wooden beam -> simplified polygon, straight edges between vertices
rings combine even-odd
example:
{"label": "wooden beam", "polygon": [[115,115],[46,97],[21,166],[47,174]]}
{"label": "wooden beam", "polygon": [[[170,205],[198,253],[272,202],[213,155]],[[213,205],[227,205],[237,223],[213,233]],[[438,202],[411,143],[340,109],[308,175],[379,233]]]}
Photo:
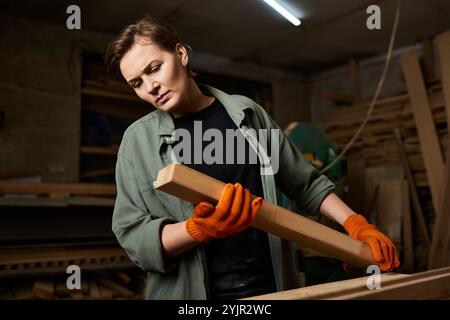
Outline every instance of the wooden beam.
{"label": "wooden beam", "polygon": [[98,300],[101,298],[100,291],[98,284],[93,280],[89,280],[89,292],[88,299],[94,300]]}
{"label": "wooden beam", "polygon": [[402,192],[402,210],[401,217],[402,215],[403,254],[403,266],[401,270],[408,273],[415,273],[415,258],[413,236],[411,214],[410,202],[409,193],[409,186],[407,181],[403,179]]}
{"label": "wooden beam", "polygon": [[377,225],[383,233],[391,239],[394,244],[398,247],[401,245],[401,227],[403,207],[403,192],[404,194],[403,185],[403,179],[394,179],[390,180],[381,180],[379,183],[379,187],[377,209],[378,207]]}
{"label": "wooden beam", "polygon": [[244,300],[326,300],[371,299],[390,299],[394,300],[403,299],[423,300],[428,299],[447,299],[450,295],[450,268],[441,269],[422,272],[411,275],[397,274],[380,274],[380,281],[381,289],[369,289],[367,284],[372,282],[373,276],[335,282],[269,294],[251,297]]}
{"label": "wooden beam", "polygon": [[108,196],[112,197],[116,196],[116,188],[114,184],[86,183],[34,183],[6,182],[0,181],[0,194],[54,194],[67,195],[90,196]]}
{"label": "wooden beam", "polygon": [[440,200],[439,209],[437,213],[434,226],[432,243],[428,261],[428,268],[436,268],[448,266],[450,263],[450,237],[449,233],[450,221],[450,196],[449,198],[450,190],[450,144],[447,148],[446,163],[444,177],[442,182]]}
{"label": "wooden beam", "polygon": [[450,125],[450,30],[437,36],[436,40],[437,42],[437,46],[439,54],[440,67],[441,73],[441,79],[444,98],[446,107],[447,125],[448,128]]}
{"label": "wooden beam", "polygon": [[103,278],[96,279],[100,285],[110,290],[118,295],[126,298],[130,298],[134,296],[134,293],[130,290],[120,285],[109,279]]}
{"label": "wooden beam", "polygon": [[[301,216],[267,201],[263,201],[260,211],[254,223],[254,227],[309,248],[331,257],[347,262],[355,266],[361,267],[376,264],[371,253],[370,248],[367,244],[353,239],[348,236],[309,219]],[[159,171],[155,185],[156,189],[163,191],[187,201],[194,203],[206,201],[216,204],[219,199],[225,183],[210,177],[180,164],[172,164]]]}
{"label": "wooden beam", "polygon": [[425,240],[428,247],[432,244],[431,243],[427,227],[422,209],[419,200],[414,180],[407,158],[403,140],[400,130],[398,128],[394,130],[394,134],[400,156],[402,163],[405,175],[408,181],[412,203],[418,224],[420,230]]}
{"label": "wooden beam", "polygon": [[97,155],[106,155],[117,156],[118,148],[117,146],[111,147],[104,147],[86,146],[81,146],[80,150],[82,154]]}
{"label": "wooden beam", "polygon": [[410,98],[411,108],[413,112],[425,165],[428,179],[431,191],[435,213],[438,209],[439,190],[444,169],[443,159],[438,139],[424,82],[420,67],[419,61],[415,50],[409,50],[401,56],[402,65]]}
{"label": "wooden beam", "polygon": [[43,280],[39,281],[36,281],[33,286],[32,292],[32,296],[35,298],[44,299],[48,300],[54,298],[54,285],[53,281],[47,280]]}
{"label": "wooden beam", "polygon": [[[368,277],[361,277],[353,279],[338,281],[289,290],[267,294],[245,298],[242,300],[311,300],[326,299],[330,297],[337,297],[345,292],[360,292],[364,290],[368,290],[367,285]],[[404,278],[410,276],[404,274],[384,273],[380,275],[381,286],[385,285],[390,282],[395,280]]]}

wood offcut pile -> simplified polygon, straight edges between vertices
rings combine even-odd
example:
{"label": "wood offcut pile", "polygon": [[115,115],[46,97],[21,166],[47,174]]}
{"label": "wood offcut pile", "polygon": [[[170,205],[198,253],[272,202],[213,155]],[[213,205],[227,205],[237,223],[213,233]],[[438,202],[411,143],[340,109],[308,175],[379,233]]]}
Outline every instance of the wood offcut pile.
{"label": "wood offcut pile", "polygon": [[[405,83],[406,93],[379,99],[365,128],[344,158],[347,163],[347,187],[351,206],[362,212],[391,237],[398,248],[402,258],[403,271],[407,273],[450,265],[450,211],[448,195],[449,191],[449,144],[448,123],[450,123],[450,30],[436,37],[441,77],[439,81],[434,75],[434,66],[433,55],[425,54],[423,65],[416,50],[411,49],[403,53],[400,58]],[[330,114],[320,125],[335,144],[338,154],[351,139],[365,118],[368,110],[368,102],[347,106],[342,106]],[[333,94],[333,100],[342,99],[341,95]],[[426,71],[422,71],[422,65],[429,66]],[[330,92],[322,97],[330,98]],[[363,197],[363,201],[357,201]]]}

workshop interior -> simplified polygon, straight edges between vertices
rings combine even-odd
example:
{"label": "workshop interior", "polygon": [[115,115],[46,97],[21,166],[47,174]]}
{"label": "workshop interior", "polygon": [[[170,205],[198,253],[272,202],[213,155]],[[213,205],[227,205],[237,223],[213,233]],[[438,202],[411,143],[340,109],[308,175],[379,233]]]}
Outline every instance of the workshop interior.
{"label": "workshop interior", "polygon": [[[373,259],[368,244],[349,238],[340,224],[326,216],[308,212],[298,205],[277,185],[276,203],[268,203],[263,212],[268,221],[257,220],[255,227],[286,241],[295,270],[285,290],[247,297],[251,299],[295,300],[310,299],[450,299],[450,155],[448,125],[450,121],[450,0],[276,0],[196,0],[60,1],[2,0],[0,7],[0,215],[0,300],[144,300],[152,285],[150,275],[134,261],[119,242],[112,229],[112,220],[116,199],[116,165],[124,133],[133,123],[157,110],[154,105],[140,98],[126,79],[112,75],[105,66],[105,49],[122,29],[147,15],[163,20],[174,27],[189,49],[189,63],[196,83],[210,85],[230,95],[241,95],[253,100],[280,128],[290,145],[299,150],[305,162],[335,185],[334,192],[354,211],[379,228],[395,245],[400,267],[377,275],[383,288],[371,291],[369,284],[377,271],[367,267]],[[187,204],[200,196],[217,200],[212,192],[221,189],[222,184],[178,167],[171,167],[173,178],[165,189],[153,191],[150,181],[146,192],[170,193]]]}

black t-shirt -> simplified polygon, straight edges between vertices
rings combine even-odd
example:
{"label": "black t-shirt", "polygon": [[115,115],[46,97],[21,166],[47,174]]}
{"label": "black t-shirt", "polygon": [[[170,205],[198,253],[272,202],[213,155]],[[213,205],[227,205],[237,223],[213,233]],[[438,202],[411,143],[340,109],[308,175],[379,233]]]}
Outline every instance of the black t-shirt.
{"label": "black t-shirt", "polygon": [[[249,145],[221,103],[216,98],[213,103],[199,111],[179,118],[173,118],[176,129],[186,129],[190,134],[191,139],[196,141],[191,141],[191,158],[181,152],[177,155],[178,161],[198,171],[227,183],[234,183],[239,182],[253,194],[257,196],[263,196],[259,162]],[[223,239],[211,240],[205,245],[208,268],[210,295],[212,299],[237,299],[276,291],[274,273],[271,260],[267,233],[250,227],[245,230]],[[222,154],[214,152],[208,153],[213,155],[218,163],[206,160],[202,156],[199,163],[194,163],[194,154],[195,150],[199,151],[200,141],[202,155],[208,145],[214,142],[216,138],[198,140],[198,129],[201,124],[201,137],[209,129],[215,129],[219,130],[223,139],[223,150]],[[242,138],[245,144],[245,160],[243,164],[243,147],[237,143],[238,139],[226,135],[232,130]],[[234,139],[234,148],[230,148],[232,139]],[[229,157],[232,149],[235,157]],[[199,143],[196,150],[195,142]]]}

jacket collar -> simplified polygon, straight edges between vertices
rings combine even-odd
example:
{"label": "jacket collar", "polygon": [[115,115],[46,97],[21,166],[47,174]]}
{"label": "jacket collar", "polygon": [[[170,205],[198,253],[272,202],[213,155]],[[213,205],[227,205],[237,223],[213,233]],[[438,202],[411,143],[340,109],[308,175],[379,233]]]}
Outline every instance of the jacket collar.
{"label": "jacket collar", "polygon": [[[207,92],[219,100],[224,106],[226,110],[236,125],[240,127],[242,121],[245,117],[245,112],[252,110],[253,112],[255,107],[250,99],[237,95],[231,95],[213,87],[206,85],[200,85],[201,89]],[[171,115],[167,112],[160,110],[155,110],[158,114],[158,136],[172,136],[175,128]],[[166,139],[166,142],[171,140]]]}

